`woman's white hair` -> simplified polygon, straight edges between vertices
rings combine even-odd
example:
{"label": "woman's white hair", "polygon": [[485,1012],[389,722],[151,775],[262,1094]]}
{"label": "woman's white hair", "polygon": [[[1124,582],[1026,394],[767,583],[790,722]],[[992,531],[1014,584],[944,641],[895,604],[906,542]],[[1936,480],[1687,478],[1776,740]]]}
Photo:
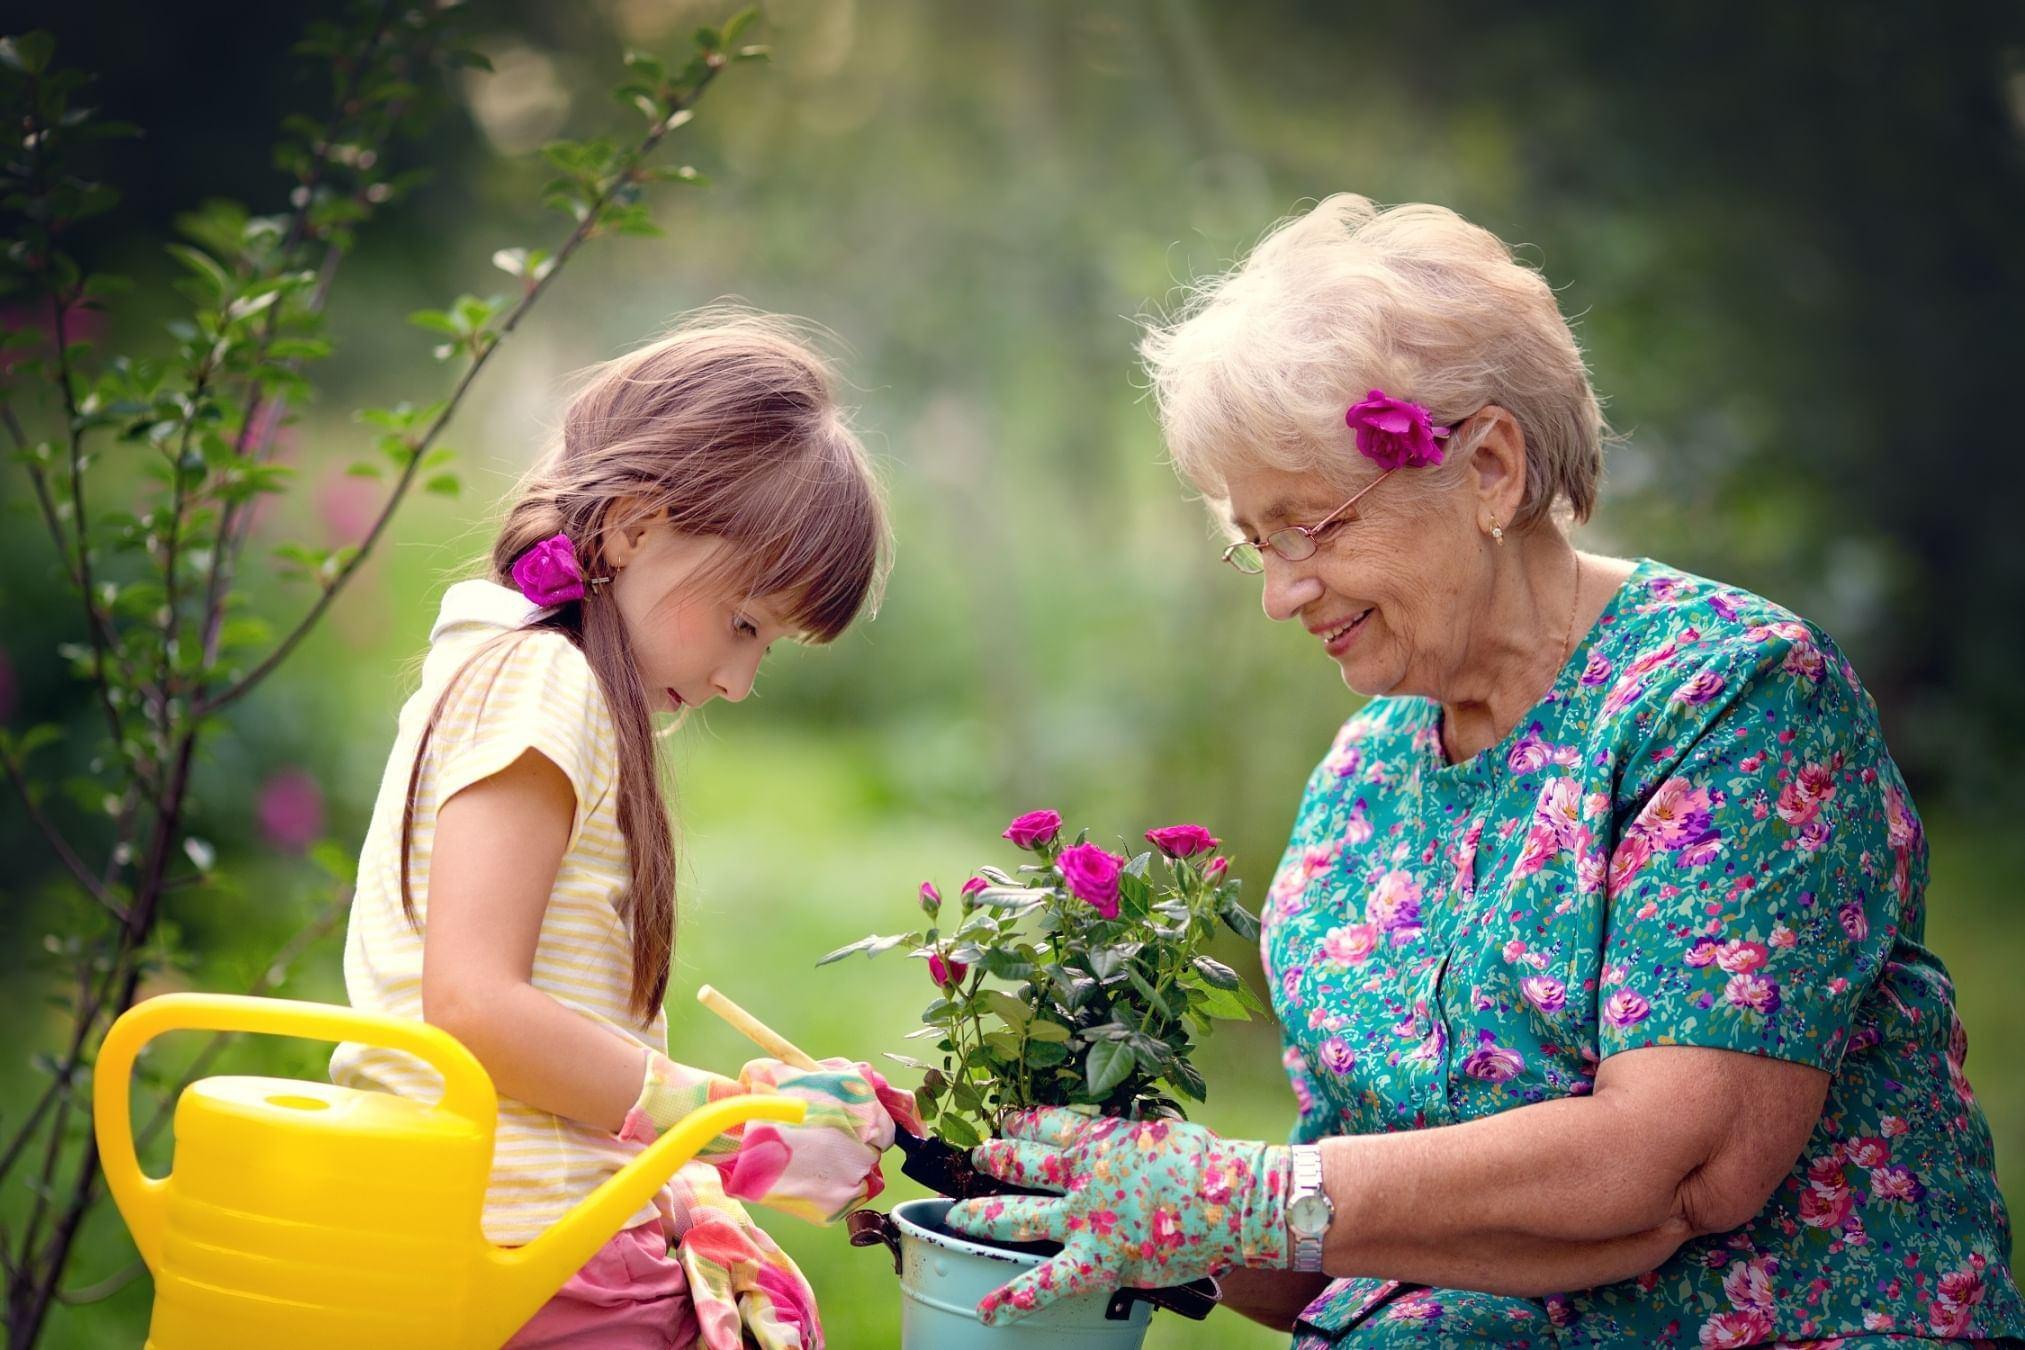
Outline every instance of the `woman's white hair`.
{"label": "woman's white hair", "polygon": [[1411,203],[1381,210],[1361,195],[1337,194],[1274,227],[1238,267],[1199,284],[1170,321],[1150,323],[1140,345],[1169,449],[1180,472],[1212,501],[1225,500],[1228,475],[1238,468],[1265,466],[1352,481],[1360,464],[1344,414],[1372,388],[1426,405],[1437,425],[1453,425],[1492,402],[1512,413],[1524,435],[1528,460],[1525,495],[1509,528],[1527,528],[1565,502],[1576,520],[1587,520],[1597,498],[1605,424],[1577,343],[1541,273],[1518,262],[1501,239],[1441,206]]}

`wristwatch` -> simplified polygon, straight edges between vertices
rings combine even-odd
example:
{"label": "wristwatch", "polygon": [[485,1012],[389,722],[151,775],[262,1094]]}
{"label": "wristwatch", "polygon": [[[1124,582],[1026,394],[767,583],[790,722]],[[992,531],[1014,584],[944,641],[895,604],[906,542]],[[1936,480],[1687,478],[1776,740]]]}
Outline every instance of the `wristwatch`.
{"label": "wristwatch", "polygon": [[1291,1148],[1292,1174],[1286,1212],[1288,1230],[1292,1240],[1292,1270],[1300,1272],[1319,1272],[1322,1268],[1323,1242],[1334,1216],[1333,1204],[1323,1185],[1323,1170],[1319,1146],[1298,1145]]}

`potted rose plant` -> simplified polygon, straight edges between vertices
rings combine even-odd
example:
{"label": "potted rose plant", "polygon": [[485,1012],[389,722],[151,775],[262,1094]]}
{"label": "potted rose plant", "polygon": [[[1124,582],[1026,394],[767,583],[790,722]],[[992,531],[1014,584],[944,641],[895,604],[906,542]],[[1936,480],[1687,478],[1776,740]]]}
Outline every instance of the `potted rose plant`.
{"label": "potted rose plant", "polygon": [[[1014,1189],[970,1168],[968,1155],[1007,1110],[1043,1106],[1073,1106],[1132,1119],[1183,1116],[1185,1101],[1203,1101],[1206,1087],[1191,1058],[1196,1041],[1216,1020],[1242,1020],[1263,1009],[1236,971],[1206,954],[1219,925],[1250,941],[1259,931],[1213,834],[1199,825],[1178,825],[1146,832],[1149,848],[1127,857],[1090,842],[1087,830],[1065,845],[1058,813],[1038,810],[1013,819],[1002,836],[1033,857],[1012,872],[985,866],[963,883],[951,903],[931,880],[918,889],[924,925],[915,931],[866,937],[828,954],[817,964],[899,950],[924,961],[933,994],[912,1037],[930,1042],[920,1055],[888,1055],[924,1075],[915,1095],[931,1139],[903,1139],[907,1174],[954,1200]],[[1078,1344],[1135,1347],[1143,1336],[1150,1301],[1203,1315],[1214,1291],[1138,1291],[1068,1300],[1016,1326],[988,1331],[970,1318],[978,1297],[1054,1250],[1051,1244],[993,1244],[950,1232],[939,1223],[951,1200],[920,1200],[854,1219],[854,1242],[887,1241],[901,1266],[906,1345],[945,1347],[988,1336],[992,1345],[1047,1344],[1073,1329]]]}

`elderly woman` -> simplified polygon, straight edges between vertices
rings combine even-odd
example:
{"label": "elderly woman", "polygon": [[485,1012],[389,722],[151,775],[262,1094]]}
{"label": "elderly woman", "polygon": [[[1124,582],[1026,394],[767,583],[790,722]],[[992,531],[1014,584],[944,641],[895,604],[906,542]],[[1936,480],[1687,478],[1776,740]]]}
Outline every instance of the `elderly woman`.
{"label": "elderly woman", "polygon": [[951,1221],[980,1234],[1065,1241],[1064,1254],[985,1301],[987,1319],[1017,1316],[1067,1292],[1115,1283],[1157,1285],[1222,1271],[1228,1303],[1312,1346],[1906,1344],[2025,1336],[1987,1125],[1963,1074],[1964,1038],[1943,964],[1921,945],[1927,863],[1922,829],[1855,670],[1821,630],[1761,597],[1663,565],[1577,551],[1565,530],[1596,503],[1603,422],[1577,345],[1546,283],[1493,236],[1443,209],[1333,197],[1282,227],[1144,345],[1170,446],[1183,474],[1229,517],[1229,563],[1261,578],[1267,616],[1303,625],[1365,705],[1348,720],[1312,777],[1266,907],[1263,953],[1299,1112],[1291,1146],[1224,1140],[1191,1123],[1098,1121],[1043,1110],[978,1151],[981,1166],[1066,1196],[970,1202]]}

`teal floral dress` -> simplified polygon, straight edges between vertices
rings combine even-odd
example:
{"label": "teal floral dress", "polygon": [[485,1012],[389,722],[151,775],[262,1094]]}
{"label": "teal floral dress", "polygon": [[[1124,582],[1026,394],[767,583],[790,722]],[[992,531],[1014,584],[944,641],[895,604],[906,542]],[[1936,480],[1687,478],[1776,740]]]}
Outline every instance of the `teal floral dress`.
{"label": "teal floral dress", "polygon": [[1748,1346],[1816,1342],[1857,1346],[2025,1337],[2025,1309],[2009,1268],[2010,1223],[1995,1183],[1990,1130],[1964,1076],[1965,1041],[1945,967],[1922,944],[1927,867],[1923,830],[1854,670],[1821,631],[1757,596],[1642,560],[1540,702],[1501,744],[1459,765],[1446,762],[1433,701],[1379,698],[1351,718],[1314,774],[1267,904],[1262,948],[1299,1111],[1295,1140],[1446,1125],[1592,1089],[1599,1062],[1622,1050],[1674,1044],[1730,1049],[1813,1065],[1834,1074],[1823,1116],[1790,1174],[1751,1224],[1687,1244],[1659,1269],[1623,1283],[1533,1301],[1360,1278],[1335,1281],[1300,1317],[1296,1346]]}

